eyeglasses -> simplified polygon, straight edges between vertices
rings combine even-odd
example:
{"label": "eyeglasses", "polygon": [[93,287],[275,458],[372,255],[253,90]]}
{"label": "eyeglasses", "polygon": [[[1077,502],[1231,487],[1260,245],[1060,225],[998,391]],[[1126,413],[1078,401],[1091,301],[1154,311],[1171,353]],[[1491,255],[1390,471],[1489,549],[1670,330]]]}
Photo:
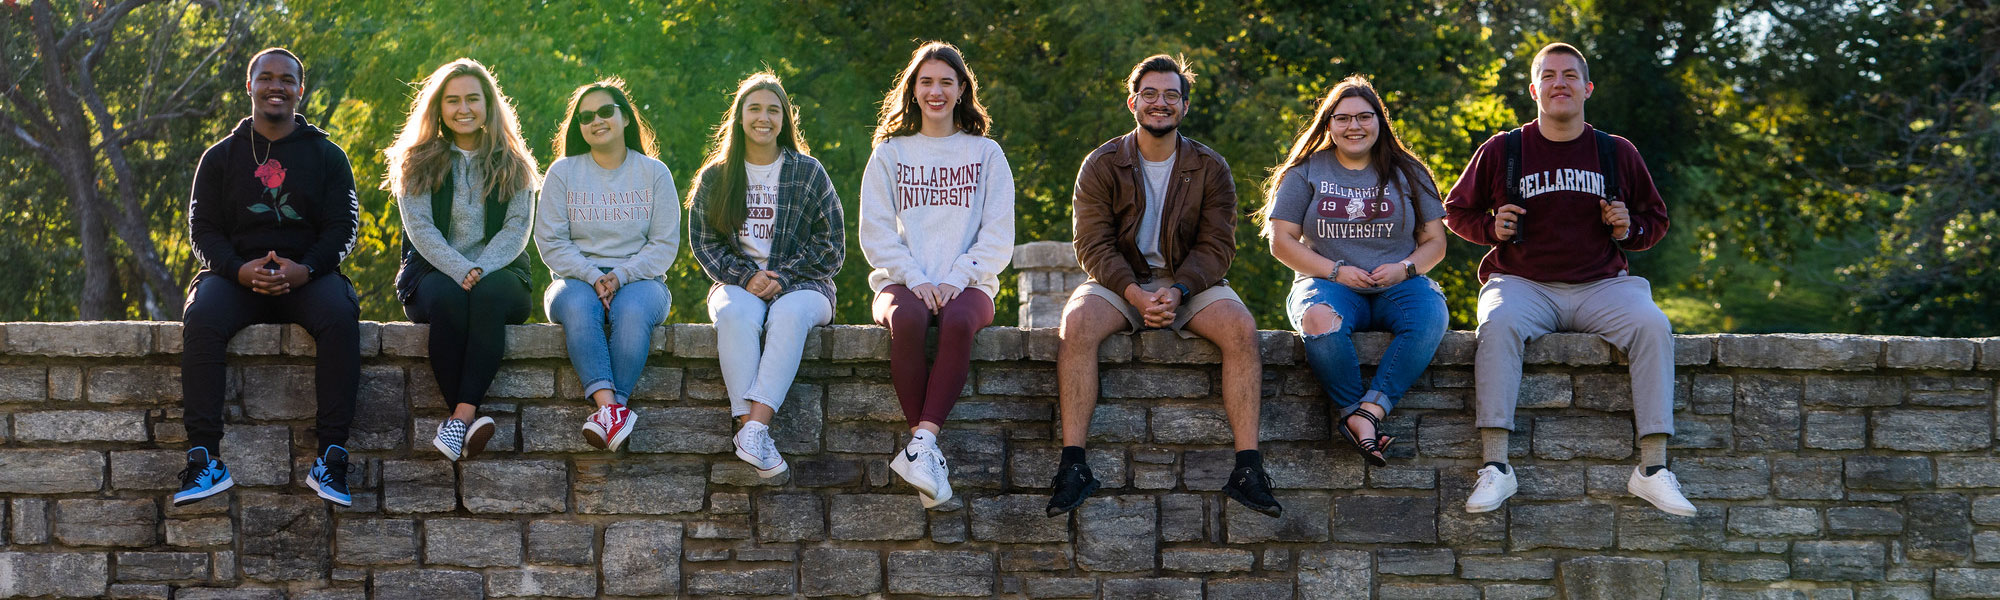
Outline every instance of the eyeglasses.
{"label": "eyeglasses", "polygon": [[587,125],[592,123],[599,119],[608,119],[618,114],[619,106],[615,103],[608,103],[594,110],[587,109],[579,110],[576,114],[577,121],[582,125]]}
{"label": "eyeglasses", "polygon": [[1377,117],[1377,113],[1370,111],[1353,114],[1334,114],[1331,118],[1332,123],[1337,127],[1347,127],[1354,123],[1358,123],[1365,126],[1373,123]]}
{"label": "eyeglasses", "polygon": [[1136,94],[1140,99],[1148,103],[1156,103],[1163,102],[1169,105],[1178,105],[1183,100],[1183,96],[1177,91],[1170,91],[1162,92],[1152,89],[1147,89]]}

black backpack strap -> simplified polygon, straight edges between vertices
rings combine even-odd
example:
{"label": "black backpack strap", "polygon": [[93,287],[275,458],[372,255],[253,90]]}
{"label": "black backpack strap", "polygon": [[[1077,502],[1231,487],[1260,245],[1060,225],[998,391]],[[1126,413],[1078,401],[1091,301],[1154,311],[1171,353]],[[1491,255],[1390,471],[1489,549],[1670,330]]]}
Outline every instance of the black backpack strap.
{"label": "black backpack strap", "polygon": [[1523,199],[1520,184],[1522,169],[1522,129],[1517,128],[1504,133],[1505,161],[1505,180],[1504,185],[1507,203],[1519,205]]}
{"label": "black backpack strap", "polygon": [[1593,130],[1595,134],[1595,140],[1600,170],[1603,178],[1605,191],[1604,196],[1607,201],[1618,201],[1620,197],[1619,190],[1619,172],[1616,156],[1617,146],[1611,135],[1601,130]]}

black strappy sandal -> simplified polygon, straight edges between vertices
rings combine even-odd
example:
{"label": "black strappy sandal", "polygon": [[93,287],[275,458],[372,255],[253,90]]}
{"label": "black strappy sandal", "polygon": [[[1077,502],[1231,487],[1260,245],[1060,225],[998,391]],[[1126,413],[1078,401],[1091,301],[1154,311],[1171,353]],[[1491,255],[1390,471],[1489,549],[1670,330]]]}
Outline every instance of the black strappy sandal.
{"label": "black strappy sandal", "polygon": [[[1378,467],[1386,466],[1387,462],[1384,453],[1396,438],[1380,435],[1380,420],[1367,410],[1358,409],[1346,417],[1342,418],[1338,428],[1343,437],[1349,441],[1370,465]],[[1348,424],[1346,419],[1358,414],[1370,423],[1376,431],[1376,437],[1371,439],[1359,439]]]}

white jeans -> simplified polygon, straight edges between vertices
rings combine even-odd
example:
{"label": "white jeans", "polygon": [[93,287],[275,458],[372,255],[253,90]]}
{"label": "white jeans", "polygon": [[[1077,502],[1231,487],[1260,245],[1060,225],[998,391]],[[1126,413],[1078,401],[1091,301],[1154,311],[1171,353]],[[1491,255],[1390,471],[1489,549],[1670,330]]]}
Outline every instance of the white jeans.
{"label": "white jeans", "polygon": [[719,362],[734,418],[750,413],[750,400],[762,403],[776,410],[781,407],[797,373],[805,341],[812,327],[829,323],[834,309],[825,295],[811,290],[787,291],[768,303],[738,285],[714,286],[708,297],[708,311],[716,333]]}

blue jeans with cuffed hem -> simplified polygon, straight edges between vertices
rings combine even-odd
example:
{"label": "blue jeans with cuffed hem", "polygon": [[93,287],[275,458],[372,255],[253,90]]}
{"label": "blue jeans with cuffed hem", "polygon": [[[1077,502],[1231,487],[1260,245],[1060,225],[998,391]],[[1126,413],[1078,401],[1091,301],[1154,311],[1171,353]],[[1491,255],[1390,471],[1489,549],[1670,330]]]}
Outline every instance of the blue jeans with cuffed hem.
{"label": "blue jeans with cuffed hem", "polygon": [[[1440,288],[1427,277],[1419,276],[1373,294],[1362,294],[1330,279],[1315,278],[1296,281],[1287,299],[1287,311],[1293,327],[1303,335],[1308,365],[1337,409],[1335,427],[1365,402],[1377,403],[1387,415],[1429,365],[1448,325],[1448,312]],[[1364,381],[1351,336],[1354,331],[1390,331],[1394,337],[1380,360],[1372,381]],[[1306,336],[1302,323],[1305,314],[1312,305],[1327,305],[1338,317],[1339,327],[1322,334]]]}
{"label": "blue jeans with cuffed hem", "polygon": [[641,376],[652,345],[653,330],[667,318],[672,296],[663,283],[656,280],[642,280],[624,284],[615,293],[607,311],[590,282],[566,278],[552,283],[544,295],[545,310],[550,320],[563,325],[568,353],[587,398],[602,389],[612,389],[617,403],[625,404]]}

